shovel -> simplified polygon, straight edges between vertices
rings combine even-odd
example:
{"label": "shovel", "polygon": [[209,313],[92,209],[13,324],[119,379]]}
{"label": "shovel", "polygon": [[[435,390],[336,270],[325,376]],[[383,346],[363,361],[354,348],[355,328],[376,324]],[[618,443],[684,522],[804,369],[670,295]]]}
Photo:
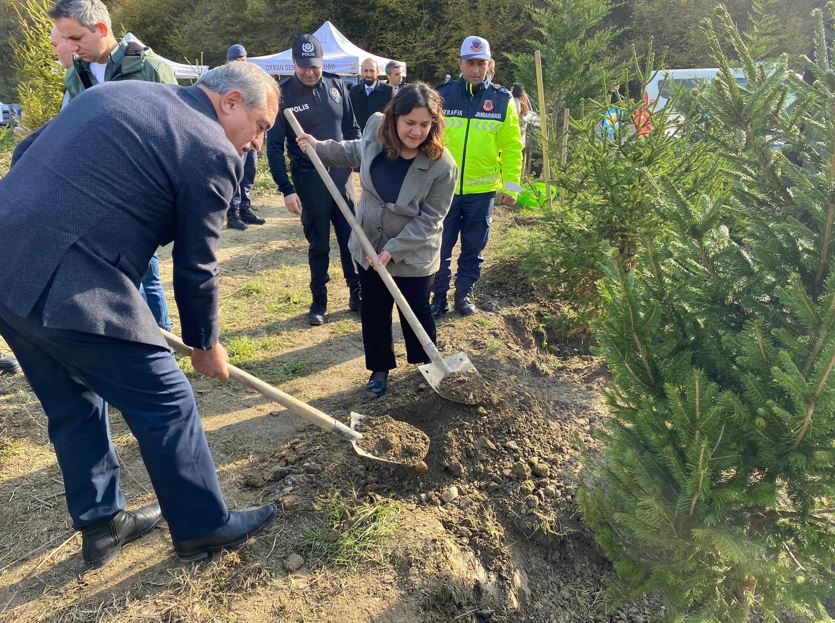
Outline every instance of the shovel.
{"label": "shovel", "polygon": [[[351,412],[351,428],[339,421],[290,395],[285,393],[252,375],[228,363],[227,365],[230,377],[256,391],[262,395],[282,405],[296,415],[328,432],[334,433],[350,442],[355,452],[359,455],[368,459],[401,465],[402,463],[375,456],[359,447],[356,443],[363,438],[362,434],[353,428],[367,416]],[[192,349],[173,334],[164,330],[160,329],[169,346],[182,355],[191,355]]]}
{"label": "shovel", "polygon": [[[380,265],[375,262],[373,266],[394,299],[398,307],[420,342],[431,363],[419,366],[419,370],[436,393],[451,401],[467,404],[478,404],[477,393],[467,391],[467,385],[480,381],[480,375],[465,353],[460,352],[444,359],[414,313],[385,266]],[[314,149],[309,148],[304,151],[310,159],[357,238],[361,242],[363,250],[369,259],[376,258],[377,254]],[[285,108],[284,113],[297,136],[302,135],[304,131],[290,108]]]}

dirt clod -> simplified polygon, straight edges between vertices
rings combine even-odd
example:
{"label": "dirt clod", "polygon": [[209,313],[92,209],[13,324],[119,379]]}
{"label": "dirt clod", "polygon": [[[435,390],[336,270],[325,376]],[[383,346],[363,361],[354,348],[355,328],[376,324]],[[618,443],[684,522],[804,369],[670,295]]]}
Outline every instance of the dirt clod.
{"label": "dirt clod", "polygon": [[288,556],[283,563],[285,568],[288,572],[292,572],[296,571],[302,567],[304,563],[304,559],[300,555],[293,553]]}
{"label": "dirt clod", "polygon": [[495,404],[499,399],[489,384],[475,369],[471,368],[450,374],[442,379],[437,390],[440,395],[454,402],[472,405],[485,404]]}
{"label": "dirt clod", "polygon": [[379,458],[395,462],[424,472],[427,468],[424,460],[428,453],[430,442],[429,437],[418,429],[406,423],[394,419],[387,415],[365,418],[357,425],[356,430],[363,434],[363,438],[358,441],[357,445],[367,452]]}

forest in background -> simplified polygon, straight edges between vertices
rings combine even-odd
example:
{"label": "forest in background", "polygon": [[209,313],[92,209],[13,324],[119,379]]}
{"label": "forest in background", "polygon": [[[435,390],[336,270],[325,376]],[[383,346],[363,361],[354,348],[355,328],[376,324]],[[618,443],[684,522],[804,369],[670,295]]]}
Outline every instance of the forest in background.
{"label": "forest in background", "polygon": [[[497,82],[511,84],[516,77],[505,55],[529,53],[540,36],[527,12],[532,7],[550,6],[550,2],[539,0],[363,0],[347,3],[340,0],[323,0],[314,4],[297,0],[114,0],[107,2],[117,34],[131,31],[157,52],[173,60],[217,64],[223,62],[228,45],[241,42],[253,56],[272,53],[288,48],[296,35],[314,30],[328,19],[354,43],[377,54],[406,61],[410,80],[423,79],[435,84],[447,73],[455,73],[459,42],[467,35],[478,34],[490,40],[497,62]],[[618,32],[610,49],[613,57],[628,59],[633,45],[640,55],[652,40],[654,49],[664,58],[664,66],[678,68],[711,66],[709,46],[699,25],[704,18],[712,16],[717,0],[626,0],[616,3],[601,27],[613,28]],[[748,31],[757,4],[771,15],[773,53],[787,52],[793,65],[812,37],[811,9],[824,6],[824,0],[728,0],[724,3],[742,31]],[[14,3],[18,0],[0,0],[0,102],[16,101],[17,77],[10,41],[19,36]]]}

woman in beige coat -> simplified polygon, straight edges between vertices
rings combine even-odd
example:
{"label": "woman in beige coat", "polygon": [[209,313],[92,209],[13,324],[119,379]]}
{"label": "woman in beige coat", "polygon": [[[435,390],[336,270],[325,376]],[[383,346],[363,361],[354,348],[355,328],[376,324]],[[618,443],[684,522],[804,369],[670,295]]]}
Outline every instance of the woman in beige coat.
{"label": "woman in beige coat", "polygon": [[[437,333],[428,303],[434,276],[439,266],[442,225],[452,199],[458,168],[443,143],[444,118],[441,99],[433,89],[424,83],[416,82],[402,87],[383,111],[369,118],[361,139],[350,141],[318,141],[308,134],[297,138],[302,149],[313,146],[325,165],[359,168],[362,193],[355,216],[377,253],[377,258],[367,258],[359,241],[353,233],[348,246],[359,268],[362,296],[361,317],[366,366],[372,373],[366,389],[376,397],[386,393],[388,372],[396,366],[392,335],[392,315],[393,299],[374,269],[375,264],[385,265],[433,342]],[[409,363],[422,364],[430,361],[402,314],[401,323]]]}

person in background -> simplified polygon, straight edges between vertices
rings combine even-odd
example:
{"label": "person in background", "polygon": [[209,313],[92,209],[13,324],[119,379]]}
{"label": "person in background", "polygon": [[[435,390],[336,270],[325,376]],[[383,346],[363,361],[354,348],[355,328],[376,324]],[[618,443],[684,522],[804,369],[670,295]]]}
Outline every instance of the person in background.
{"label": "person in background", "polygon": [[[207,71],[193,87],[170,86],[141,81],[117,82],[87,91],[15,149],[9,173],[0,181],[0,245],[14,257],[0,266],[0,334],[16,355],[47,416],[49,433],[64,480],[66,502],[74,526],[82,535],[82,557],[89,568],[101,567],[116,557],[127,544],[151,532],[164,515],[179,559],[188,562],[207,558],[219,550],[236,548],[274,519],[274,505],[231,513],[225,504],[192,389],[137,290],[143,269],[158,246],[173,242],[174,284],[184,342],[193,348],[191,359],[195,371],[225,382],[228,377],[226,350],[219,341],[217,245],[228,203],[242,173],[242,152],[260,146],[277,113],[279,94],[275,81],[256,66],[236,62]],[[120,463],[109,433],[108,403],[119,409],[136,440],[159,502],[129,512],[120,485]],[[80,150],[114,166],[91,168],[87,158],[67,158]]]}
{"label": "person in background", "polygon": [[73,53],[65,39],[61,35],[56,25],[53,27],[50,33],[50,40],[53,52],[53,54],[63,69],[68,69],[73,66],[74,58]]}
{"label": "person in background", "polygon": [[[67,70],[73,66],[74,58],[73,54],[67,42],[61,35],[56,25],[52,27],[50,34],[50,41],[54,55],[63,69]],[[62,109],[69,103],[69,93],[65,90],[62,101],[61,107]]]}
{"label": "person in background", "polygon": [[527,171],[529,163],[531,142],[527,134],[527,126],[533,115],[529,97],[523,85],[515,82],[512,87],[511,92],[518,117],[523,148],[523,158],[524,160],[523,171]]}
{"label": "person in background", "polygon": [[[292,109],[304,129],[324,139],[349,140],[359,138],[360,132],[345,85],[338,76],[323,72],[323,50],[318,38],[306,33],[296,39],[292,48],[294,75],[281,81],[282,99],[280,112],[267,138],[267,150],[272,176],[284,196],[285,206],[290,213],[299,215],[309,247],[308,254],[312,300],[308,315],[308,324],[316,326],[324,324],[328,301],[327,284],[329,280],[330,227],[332,222],[335,231],[344,275],[349,291],[349,310],[359,312],[361,304],[360,281],[348,247],[350,227],[311,162],[296,143],[295,134],[283,114],[285,108]],[[332,179],[348,202],[345,187],[351,173],[351,168],[336,168],[329,171]],[[289,156],[292,181],[287,175],[284,145]]]}
{"label": "person in background", "polygon": [[472,299],[472,290],[479,277],[483,259],[482,252],[488,242],[494,202],[497,197],[503,205],[513,206],[516,202],[516,195],[521,191],[522,145],[516,109],[510,92],[491,83],[487,74],[491,53],[489,43],[481,37],[469,36],[461,44],[458,64],[464,77],[438,88],[443,101],[448,126],[445,135],[445,142],[460,169],[451,208],[444,221],[440,266],[433,285],[432,313],[436,318],[448,311],[447,293],[451,280],[452,251],[460,235],[461,247],[455,281],[454,307],[462,315],[470,315],[477,311]]}
{"label": "person in background", "polygon": [[[105,5],[99,0],[57,0],[48,11],[48,16],[52,19],[71,52],[75,55],[74,63],[64,76],[67,95],[70,101],[91,87],[109,81],[137,80],[177,85],[173,70],[150,50],[124,39],[117,42],[113,34],[109,13]],[[154,252],[139,287],[140,292],[150,308],[160,328],[171,331],[172,325],[160,276],[159,256]]]}
{"label": "person in background", "polygon": [[[227,229],[245,230],[248,224],[263,225],[266,221],[253,212],[251,206],[251,194],[255,179],[257,168],[257,150],[251,149],[244,156],[244,175],[242,180],[231,200],[227,214]],[[226,62],[247,62],[247,52],[242,44],[234,44],[227,50]]]}
{"label": "person in background", "polygon": [[349,92],[356,120],[362,132],[368,120],[374,113],[381,112],[392,98],[394,89],[389,85],[383,83],[378,80],[379,69],[376,61],[372,58],[366,58],[361,65],[361,72],[362,78],[361,82],[351,87]]}
{"label": "person in background", "polygon": [[[389,371],[396,366],[392,334],[392,314],[393,298],[374,268],[378,265],[386,267],[430,338],[435,342],[436,330],[430,309],[429,299],[432,283],[440,262],[441,228],[453,196],[457,168],[451,154],[443,145],[444,123],[442,104],[437,92],[424,83],[416,82],[402,87],[383,113],[376,113],[369,119],[362,139],[349,141],[318,140],[306,133],[297,140],[303,149],[314,148],[326,165],[359,167],[363,190],[356,217],[377,255],[369,259],[355,233],[350,238],[350,249],[359,269],[363,295],[361,319],[366,368],[372,372],[365,389],[376,397],[386,394]],[[409,364],[421,364],[430,362],[418,339],[401,313],[401,324]]]}
{"label": "person in background", "polygon": [[391,86],[395,95],[404,81],[403,70],[405,69],[405,65],[401,62],[392,60],[386,64],[385,71],[389,85]]}

